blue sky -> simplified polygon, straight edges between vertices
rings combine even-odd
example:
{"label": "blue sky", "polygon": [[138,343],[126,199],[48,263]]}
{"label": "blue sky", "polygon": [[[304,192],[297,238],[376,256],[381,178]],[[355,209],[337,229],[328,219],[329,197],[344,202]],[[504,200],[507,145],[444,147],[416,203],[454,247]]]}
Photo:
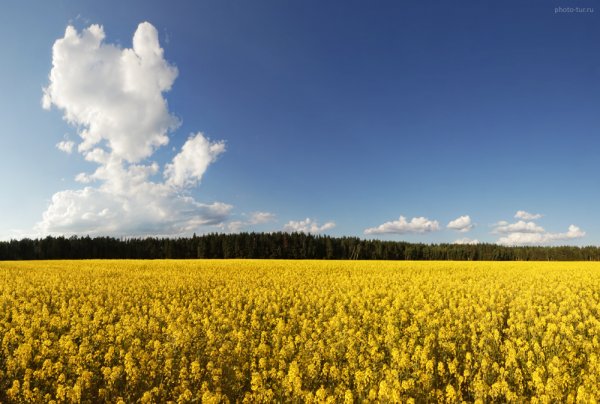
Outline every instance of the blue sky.
{"label": "blue sky", "polygon": [[[596,245],[600,243],[598,134],[600,129],[600,9],[594,1],[399,2],[395,1],[129,1],[125,2],[57,1],[22,2],[10,0],[0,5],[0,184],[0,238],[49,234],[188,235],[193,232],[298,230],[373,238],[429,242],[479,241],[512,244],[553,244]],[[140,42],[136,51],[132,41],[136,32]],[[43,109],[44,88],[50,95]],[[74,28],[65,40],[67,26]],[[65,46],[52,47],[60,39]]]}

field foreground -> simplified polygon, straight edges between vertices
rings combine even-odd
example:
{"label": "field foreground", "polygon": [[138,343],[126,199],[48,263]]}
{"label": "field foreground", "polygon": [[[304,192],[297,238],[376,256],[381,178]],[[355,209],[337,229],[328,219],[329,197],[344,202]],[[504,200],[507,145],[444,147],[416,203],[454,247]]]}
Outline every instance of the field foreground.
{"label": "field foreground", "polygon": [[167,402],[280,401],[315,402],[407,402],[473,402],[591,402],[600,396],[600,263],[300,261],[202,260],[198,261],[76,261],[0,262],[0,402]]}

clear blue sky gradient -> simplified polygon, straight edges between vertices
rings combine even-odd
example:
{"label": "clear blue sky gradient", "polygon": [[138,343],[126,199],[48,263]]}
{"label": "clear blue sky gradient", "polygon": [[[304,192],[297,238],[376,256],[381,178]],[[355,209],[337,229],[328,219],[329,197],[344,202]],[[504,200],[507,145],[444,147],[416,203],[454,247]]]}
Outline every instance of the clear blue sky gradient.
{"label": "clear blue sky gradient", "polygon": [[[70,23],[80,30],[92,23],[103,24],[108,41],[128,48],[138,23],[149,20],[158,30],[166,59],[178,67],[179,75],[167,97],[170,109],[183,123],[171,136],[170,146],[155,155],[160,164],[170,160],[191,132],[201,131],[214,140],[226,140],[228,150],[210,167],[193,195],[202,201],[221,201],[234,205],[235,215],[256,211],[275,212],[277,220],[260,229],[277,230],[290,220],[312,219],[337,223],[328,234],[362,236],[365,229],[400,217],[424,216],[443,225],[462,215],[469,215],[477,226],[466,235],[447,230],[421,235],[408,234],[380,236],[386,239],[447,243],[464,236],[490,242],[496,240],[491,225],[501,220],[512,221],[517,209],[545,215],[538,223],[551,232],[564,232],[571,223],[586,231],[586,236],[568,244],[600,245],[600,43],[600,4],[593,1],[406,1],[174,1],[7,1],[0,4],[0,185],[0,238],[33,228],[56,191],[82,188],[73,178],[77,173],[95,168],[76,153],[68,156],[55,148],[66,132],[75,140],[77,131],[62,121],[60,111],[41,109],[42,88],[48,84],[52,45]],[[554,13],[558,7],[595,7],[594,13]]]}

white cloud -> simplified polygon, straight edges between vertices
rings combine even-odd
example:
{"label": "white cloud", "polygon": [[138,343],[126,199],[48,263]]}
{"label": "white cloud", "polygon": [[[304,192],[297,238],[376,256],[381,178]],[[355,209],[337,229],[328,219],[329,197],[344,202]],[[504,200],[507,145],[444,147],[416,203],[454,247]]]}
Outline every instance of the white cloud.
{"label": "white cloud", "polygon": [[56,144],[57,149],[58,149],[68,154],[71,154],[73,150],[75,143],[72,141],[66,140],[64,140]]}
{"label": "white cloud", "polygon": [[454,241],[453,244],[458,244],[475,245],[480,243],[480,241],[476,239],[465,238],[461,238]]}
{"label": "white cloud", "polygon": [[541,218],[542,214],[533,214],[523,211],[516,211],[515,218],[523,219],[513,223],[505,221],[500,221],[494,225],[493,233],[502,235],[497,241],[498,244],[517,246],[522,245],[546,245],[563,241],[567,241],[584,237],[586,233],[578,227],[574,225],[570,225],[567,231],[562,233],[555,233],[547,231],[544,228],[533,221]]}
{"label": "white cloud", "polygon": [[129,162],[137,162],[152,155],[155,149],[168,143],[167,132],[178,126],[178,120],[168,112],[167,102],[161,94],[170,89],[179,72],[163,58],[163,51],[159,44],[156,28],[146,22],[139,25],[134,35],[132,48],[122,49],[114,45],[104,43],[105,34],[102,26],[92,25],[79,34],[73,26],[67,27],[64,37],[55,42],[52,51],[53,66],[49,76],[50,84],[44,89],[43,106],[48,109],[54,106],[63,111],[65,120],[79,129],[79,134],[83,141],[79,145],[79,150],[85,154],[97,146],[105,145],[114,156]]}
{"label": "white cloud", "polygon": [[164,59],[155,27],[148,23],[141,23],[133,36],[133,47],[124,49],[103,42],[105,35],[101,26],[93,25],[79,34],[73,27],[68,27],[63,38],[56,41],[53,47],[53,65],[50,75],[50,83],[44,91],[43,106],[49,108],[54,105],[64,113],[64,119],[78,128],[82,140],[78,148],[87,161],[99,165],[93,173],[79,173],[75,180],[85,184],[96,182],[97,186],[87,186],[82,189],[61,191],[54,194],[41,222],[36,225],[37,234],[72,234],[140,236],[149,235],[179,235],[190,234],[203,226],[218,226],[228,220],[233,206],[220,202],[202,203],[189,196],[188,190],[199,183],[207,168],[225,149],[223,141],[211,142],[200,133],[190,136],[178,154],[166,165],[161,177],[159,164],[148,160],[157,148],[168,143],[168,132],[178,126],[178,121],[169,113],[163,93],[170,89],[177,75],[177,69]]}
{"label": "white cloud", "polygon": [[533,214],[522,210],[518,210],[520,211],[517,211],[514,217],[518,219],[529,220],[536,220],[542,218],[543,215],[539,214]]}
{"label": "white cloud", "polygon": [[200,181],[208,166],[216,160],[217,156],[225,151],[225,146],[224,142],[211,142],[199,133],[188,139],[182,147],[182,151],[173,158],[173,162],[165,167],[164,174],[167,184],[180,188],[194,186]]}
{"label": "white cloud", "polygon": [[75,181],[80,183],[87,184],[93,181],[94,180],[89,174],[85,173],[82,172],[82,173],[77,174],[75,178]]}
{"label": "white cloud", "polygon": [[254,212],[250,214],[250,220],[247,222],[250,224],[261,224],[270,222],[274,220],[275,220],[276,215],[272,213],[268,212]]}
{"label": "white cloud", "polygon": [[440,229],[439,222],[430,220],[424,217],[413,217],[409,223],[404,216],[400,216],[398,220],[384,223],[377,227],[365,229],[364,233],[368,235],[383,234],[394,234],[417,233],[423,233],[437,231]]}
{"label": "white cloud", "polygon": [[457,219],[453,220],[448,223],[447,228],[459,231],[460,232],[466,232],[470,231],[473,227],[470,216],[466,215],[457,218]]}
{"label": "white cloud", "polygon": [[230,233],[238,233],[242,232],[247,225],[247,223],[243,221],[232,221],[227,224],[227,226],[223,225],[221,226],[222,230],[226,228]]}
{"label": "white cloud", "polygon": [[506,236],[502,237],[498,240],[498,244],[511,245],[539,245],[548,244],[561,241],[566,241],[584,237],[586,233],[578,227],[574,225],[570,225],[567,232],[563,233],[551,233],[547,232],[533,233],[517,232],[511,233]]}
{"label": "white cloud", "polygon": [[173,196],[169,188],[161,184],[145,183],[136,188],[135,196],[129,193],[115,193],[112,189],[105,187],[95,188],[89,187],[79,190],[65,190],[54,194],[50,205],[43,215],[43,219],[35,229],[42,234],[88,234],[92,236],[108,235],[125,236],[180,235],[190,234],[202,226],[216,225],[228,219],[232,206],[222,203],[202,204],[189,197],[183,196]]}
{"label": "white cloud", "polygon": [[335,227],[335,223],[330,221],[320,225],[315,221],[309,218],[304,219],[306,220],[296,221],[290,221],[284,226],[283,231],[290,232],[317,233],[321,233],[331,229]]}
{"label": "white cloud", "polygon": [[248,220],[242,221],[233,221],[227,224],[226,228],[230,232],[237,233],[242,231],[250,226],[263,224],[274,221],[276,216],[275,214],[268,212],[252,212],[249,216]]}
{"label": "white cloud", "polygon": [[533,222],[526,222],[521,220],[515,223],[508,223],[504,221],[498,223],[495,229],[495,232],[504,234],[517,232],[522,233],[542,233],[546,230],[542,227]]}

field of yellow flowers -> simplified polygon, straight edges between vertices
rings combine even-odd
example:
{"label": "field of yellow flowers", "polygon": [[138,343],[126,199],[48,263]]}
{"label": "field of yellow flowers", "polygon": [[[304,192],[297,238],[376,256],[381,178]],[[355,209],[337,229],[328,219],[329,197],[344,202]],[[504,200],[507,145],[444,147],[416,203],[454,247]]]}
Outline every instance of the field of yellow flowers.
{"label": "field of yellow flowers", "polygon": [[290,261],[212,260],[170,261],[80,261],[0,262],[0,402],[291,402],[590,402],[600,397],[600,263]]}

